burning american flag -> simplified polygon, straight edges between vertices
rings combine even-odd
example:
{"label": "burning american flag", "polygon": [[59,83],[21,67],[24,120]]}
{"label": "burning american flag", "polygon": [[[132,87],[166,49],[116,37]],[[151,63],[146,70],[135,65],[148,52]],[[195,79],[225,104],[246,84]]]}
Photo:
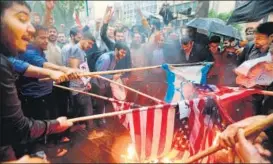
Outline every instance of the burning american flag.
{"label": "burning american flag", "polygon": [[[182,162],[192,155],[204,150],[213,144],[217,133],[223,130],[225,125],[252,115],[254,112],[246,107],[244,109],[240,109],[240,105],[236,107],[236,99],[241,105],[242,101],[241,98],[246,97],[256,92],[255,90],[249,90],[237,88],[223,87],[219,87],[211,85],[194,84],[187,81],[187,79],[170,71],[168,72],[172,74],[167,74],[167,78],[173,78],[166,84],[168,85],[164,102],[171,103],[139,108],[135,109],[133,113],[130,113],[125,116],[121,116],[123,123],[129,129],[131,138],[136,154],[136,162],[140,162],[163,161],[167,159],[168,162],[173,161]],[[213,156],[209,156],[197,162],[212,163],[214,160]],[[117,107],[125,106],[129,108],[129,106],[125,104],[116,106]],[[236,109],[234,110],[234,104]]]}

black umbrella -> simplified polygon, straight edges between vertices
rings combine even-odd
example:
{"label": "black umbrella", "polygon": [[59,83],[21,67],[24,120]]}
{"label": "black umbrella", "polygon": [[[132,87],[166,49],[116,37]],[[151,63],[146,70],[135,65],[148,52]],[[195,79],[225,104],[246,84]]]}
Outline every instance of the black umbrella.
{"label": "black umbrella", "polygon": [[237,8],[233,11],[232,15],[229,19],[227,23],[229,24],[234,23],[255,22],[260,20],[263,18],[273,11],[273,0],[254,0],[252,1],[247,1],[242,5]]}
{"label": "black umbrella", "polygon": [[220,19],[216,18],[195,18],[187,23],[186,26],[193,27],[199,29],[205,30],[211,33],[219,34],[231,37],[233,37],[240,40],[242,39],[240,34],[237,29],[236,29],[230,25],[226,25],[226,22]]}

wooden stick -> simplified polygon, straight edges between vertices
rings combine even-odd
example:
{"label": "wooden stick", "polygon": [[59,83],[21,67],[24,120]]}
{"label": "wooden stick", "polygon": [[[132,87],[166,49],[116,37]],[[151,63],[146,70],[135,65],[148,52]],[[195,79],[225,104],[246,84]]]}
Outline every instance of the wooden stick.
{"label": "wooden stick", "polygon": [[[94,115],[90,116],[76,117],[78,118],[69,119],[67,120],[73,123],[77,122],[90,120],[103,118],[116,116],[121,115],[122,115],[134,112],[135,111],[145,111],[150,109],[152,110],[161,108],[159,109],[161,109],[165,107],[166,106],[176,106],[179,104],[175,103],[171,103],[173,104],[163,104],[154,106],[144,107],[132,109],[125,110],[114,112],[107,113]],[[173,109],[175,109],[174,107]]]}
{"label": "wooden stick", "polygon": [[260,93],[261,94],[269,96],[273,96],[273,91],[269,91],[261,90]]}
{"label": "wooden stick", "polygon": [[[98,75],[113,74],[124,73],[134,71],[139,71],[152,69],[157,68],[159,68],[163,65],[155,65],[157,66],[142,67],[126,69],[114,70],[108,71],[92,72],[85,72],[81,73],[80,77],[93,77],[94,75]],[[197,63],[193,63],[177,64],[167,64],[170,66],[187,66],[202,65],[209,64],[213,62],[199,62]],[[41,78],[43,79],[39,79],[39,81],[47,81],[52,79],[49,78]]]}
{"label": "wooden stick", "polygon": [[119,83],[104,77],[100,76],[101,75],[97,75],[95,76],[111,83],[118,85],[127,89],[138,94],[150,99],[158,103],[164,103],[164,102],[154,97],[150,96],[146,94],[136,90],[132,88]]}
{"label": "wooden stick", "polygon": [[[251,135],[255,133],[263,130],[273,125],[273,114],[269,114],[265,119],[248,126],[245,130],[244,128],[244,133],[246,137]],[[198,153],[194,155],[189,158],[184,162],[182,163],[192,163],[203,158],[216,152],[224,148],[222,147],[218,144],[219,145],[214,145],[205,150]]]}
{"label": "wooden stick", "polygon": [[[91,93],[86,92],[79,90],[74,89],[59,85],[55,84],[53,85],[56,87],[61,88],[67,90],[76,92],[90,96],[94,97],[108,101],[113,102],[123,102],[125,101],[115,100],[116,99],[106,97]],[[141,105],[134,104],[134,105],[139,106]]]}

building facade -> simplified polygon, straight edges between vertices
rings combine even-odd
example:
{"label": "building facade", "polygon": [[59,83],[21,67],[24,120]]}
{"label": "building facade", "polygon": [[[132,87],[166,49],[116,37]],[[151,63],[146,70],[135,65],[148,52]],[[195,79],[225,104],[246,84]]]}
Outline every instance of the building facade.
{"label": "building facade", "polygon": [[123,22],[131,22],[128,24],[136,24],[139,19],[139,15],[137,11],[137,10],[139,7],[141,11],[145,13],[146,12],[156,15],[158,14],[159,5],[163,2],[161,1],[124,1],[120,2],[115,2],[114,4],[115,14],[115,18]]}

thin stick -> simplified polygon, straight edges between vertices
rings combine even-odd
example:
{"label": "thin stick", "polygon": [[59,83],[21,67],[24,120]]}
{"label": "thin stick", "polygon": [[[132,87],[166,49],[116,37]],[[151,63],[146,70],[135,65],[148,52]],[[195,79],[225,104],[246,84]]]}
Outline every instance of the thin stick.
{"label": "thin stick", "polygon": [[136,90],[132,88],[119,83],[112,80],[106,78],[99,75],[97,75],[95,76],[111,83],[118,85],[127,89],[138,94],[150,99],[158,103],[164,103],[164,102],[154,97],[150,96],[146,94]]}
{"label": "thin stick", "polygon": [[[134,71],[138,71],[147,70],[151,69],[158,68],[162,67],[162,65],[155,65],[157,66],[142,67],[126,69],[114,70],[108,71],[92,72],[85,72],[81,73],[80,77],[93,77],[94,75],[98,75],[113,74],[124,73]],[[202,65],[209,64],[213,62],[199,62],[197,63],[193,63],[177,64],[167,64],[170,66],[187,66]],[[47,81],[52,79],[49,78],[41,78],[43,79],[39,79],[39,81]]]}
{"label": "thin stick", "polygon": [[273,91],[268,91],[262,90],[258,93],[269,96],[273,96]]}
{"label": "thin stick", "polygon": [[[116,99],[106,97],[91,93],[86,92],[79,90],[74,89],[59,85],[55,84],[53,85],[56,87],[61,88],[67,90],[76,92],[90,96],[101,99],[112,102],[118,102],[123,103],[126,101],[114,100]],[[135,104],[133,105],[140,106],[136,104]]]}
{"label": "thin stick", "polygon": [[116,116],[121,115],[122,115],[134,112],[135,111],[146,111],[150,109],[151,110],[157,109],[161,109],[167,106],[177,106],[177,103],[174,103],[170,104],[163,104],[154,106],[144,107],[132,109],[125,110],[113,112],[108,113],[100,114],[90,116],[76,117],[78,118],[69,119],[68,121],[72,122],[73,123],[77,122],[90,120],[103,118]]}
{"label": "thin stick", "polygon": [[[244,131],[246,137],[251,135],[257,132],[259,132],[273,125],[273,114],[269,115],[265,118],[265,119],[248,126]],[[184,162],[182,163],[192,163],[201,159],[218,151],[224,148],[222,147],[218,144],[219,145],[214,145],[205,150],[198,153],[194,155],[189,158]]]}

